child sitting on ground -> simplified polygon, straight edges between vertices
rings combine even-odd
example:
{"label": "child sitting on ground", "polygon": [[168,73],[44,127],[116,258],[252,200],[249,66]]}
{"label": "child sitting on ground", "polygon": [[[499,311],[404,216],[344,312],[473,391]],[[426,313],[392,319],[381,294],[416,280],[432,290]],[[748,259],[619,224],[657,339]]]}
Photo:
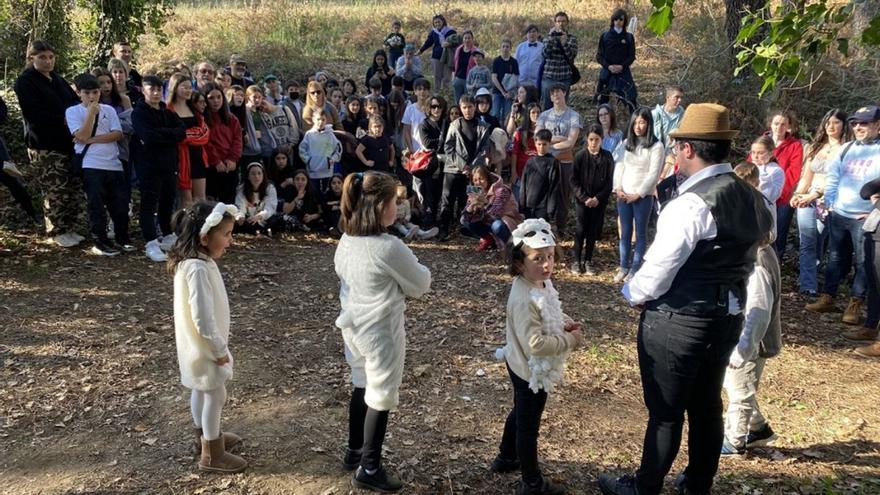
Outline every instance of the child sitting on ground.
{"label": "child sitting on ground", "polygon": [[330,187],[324,196],[324,200],[321,206],[323,221],[329,232],[332,237],[337,238],[341,236],[339,229],[339,224],[341,212],[341,200],[342,188],[344,180],[343,175],[336,174],[331,178]]}
{"label": "child sitting on ground", "polygon": [[220,417],[226,398],[225,382],[233,377],[233,360],[228,347],[229,339],[230,315],[227,295],[221,274],[216,263],[231,245],[233,228],[238,211],[234,206],[198,200],[188,208],[179,210],[175,215],[174,222],[178,237],[168,253],[168,271],[174,275],[174,314],[177,352],[182,384],[191,390],[191,410],[196,438],[202,450],[198,465],[200,470],[230,473],[243,471],[247,466],[245,459],[227,452],[242,439],[233,433],[220,431]]}
{"label": "child sitting on ground", "polygon": [[422,240],[433,238],[438,234],[439,229],[434,227],[426,231],[419,226],[411,222],[412,210],[411,198],[408,197],[408,192],[406,186],[399,184],[396,189],[397,199],[397,218],[393,226],[394,229],[406,239],[409,240],[416,237]]}
{"label": "child sitting on ground", "polygon": [[565,362],[570,352],[583,342],[582,325],[568,317],[562,310],[557,292],[550,279],[553,273],[556,256],[556,242],[549,223],[542,219],[529,219],[520,224],[513,232],[510,259],[510,272],[514,277],[507,304],[506,346],[496,352],[496,357],[505,360],[514,391],[514,406],[506,420],[498,454],[491,466],[492,471],[502,473],[520,470],[522,479],[518,494],[535,494],[564,493],[564,489],[543,476],[538,463],[537,444],[542,413],[549,393],[562,382]]}
{"label": "child sitting on ground", "polygon": [[[745,319],[739,342],[731,354],[724,382],[729,401],[726,418],[725,436],[721,451],[722,456],[741,454],[749,447],[768,445],[777,437],[760,411],[756,397],[766,360],[777,355],[781,349],[780,296],[781,279],[779,262],[773,244],[775,230],[770,230],[759,247],[755,266],[747,281],[747,297],[744,311]],[[760,181],[758,167],[754,164],[747,163],[736,166],[734,173],[757,189]],[[766,207],[776,208],[767,200]]]}
{"label": "child sitting on ground", "polygon": [[321,221],[321,210],[320,203],[310,183],[308,175],[305,171],[300,169],[294,173],[293,182],[296,192],[292,200],[283,205],[282,210],[287,227],[289,231],[301,230],[307,232],[320,229],[323,225]]}
{"label": "child sitting on ground", "polygon": [[238,188],[236,199],[236,207],[242,213],[235,226],[235,232],[248,234],[267,233],[271,228],[275,234],[280,227],[280,215],[276,214],[278,201],[275,188],[270,182],[261,163],[253,162],[247,166],[245,180]]}

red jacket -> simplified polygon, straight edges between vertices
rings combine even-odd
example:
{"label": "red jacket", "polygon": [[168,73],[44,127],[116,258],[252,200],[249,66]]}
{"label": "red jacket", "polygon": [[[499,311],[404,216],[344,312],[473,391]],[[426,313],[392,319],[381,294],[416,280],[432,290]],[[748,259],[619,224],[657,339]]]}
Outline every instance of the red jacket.
{"label": "red jacket", "polygon": [[780,196],[776,203],[777,206],[789,204],[792,194],[796,188],[800,178],[803,164],[803,147],[799,139],[787,133],[785,139],[777,145],[774,151],[774,155],[778,164],[784,172],[785,178],[785,182]]}
{"label": "red jacket", "polygon": [[207,120],[210,128],[210,139],[206,147],[208,161],[206,165],[213,167],[223,160],[230,160],[236,163],[241,158],[243,146],[241,127],[237,118],[230,113],[227,113],[229,121],[226,125],[218,116],[211,115]]}

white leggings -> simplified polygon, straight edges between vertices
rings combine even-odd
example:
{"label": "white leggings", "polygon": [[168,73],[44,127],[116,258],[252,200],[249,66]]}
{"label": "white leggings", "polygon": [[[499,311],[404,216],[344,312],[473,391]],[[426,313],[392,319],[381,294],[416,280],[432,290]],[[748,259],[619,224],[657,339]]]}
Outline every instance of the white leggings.
{"label": "white leggings", "polygon": [[215,389],[206,391],[192,390],[191,399],[191,411],[194,423],[196,427],[202,428],[203,436],[206,440],[215,440],[220,437],[220,419],[222,408],[225,403],[227,396],[225,385]]}

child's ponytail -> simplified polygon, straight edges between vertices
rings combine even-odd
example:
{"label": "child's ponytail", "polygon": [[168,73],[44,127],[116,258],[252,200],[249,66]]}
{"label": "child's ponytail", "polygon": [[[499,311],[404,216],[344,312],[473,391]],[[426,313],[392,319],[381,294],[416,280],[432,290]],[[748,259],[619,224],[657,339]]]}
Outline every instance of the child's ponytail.
{"label": "child's ponytail", "polygon": [[353,236],[363,236],[378,235],[385,232],[386,226],[382,225],[382,213],[387,205],[396,200],[396,179],[388,173],[369,171],[371,172],[349,174],[344,181],[341,198],[340,207],[341,216],[340,227],[344,233]]}

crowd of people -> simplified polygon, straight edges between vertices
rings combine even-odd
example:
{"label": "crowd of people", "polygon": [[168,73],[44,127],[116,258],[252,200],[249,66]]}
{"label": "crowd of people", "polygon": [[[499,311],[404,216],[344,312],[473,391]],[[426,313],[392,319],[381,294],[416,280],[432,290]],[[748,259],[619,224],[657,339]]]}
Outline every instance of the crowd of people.
{"label": "crowd of people", "polygon": [[[849,301],[841,320],[854,327],[841,335],[864,345],[856,353],[880,358],[880,265],[877,254],[880,241],[880,107],[869,105],[851,112],[829,109],[812,135],[802,140],[793,111],[771,112],[766,129],[735,168],[728,163],[733,132],[726,108],[710,104],[683,105],[684,88],[670,84],[654,109],[636,106],[636,86],[630,70],[636,51],[625,10],[616,10],[597,44],[598,78],[596,115],[586,118],[568,104],[572,86],[581,77],[574,63],[579,44],[564,12],[557,13],[546,36],[530,24],[517,45],[505,37],[491,64],[471,30],[456,31],[438,14],[420,49],[408,42],[396,20],[367,68],[363,93],[354,79],[337,80],[322,70],[306,81],[265,74],[258,82],[241,55],[232,55],[224,68],[209,61],[139,74],[128,42],[117,43],[108,65],[75,76],[72,86],[54,70],[56,50],[39,39],[29,45],[26,68],[14,84],[25,127],[30,174],[42,193],[43,211],[36,211],[18,168],[0,141],[1,178],[28,217],[58,245],[69,249],[85,241],[76,224],[85,197],[93,253],[108,256],[137,250],[128,226],[135,210],[147,258],[168,264],[175,276],[175,310],[182,383],[192,390],[193,418],[202,449],[200,468],[236,472],[247,464],[226,450],[241,438],[219,431],[219,417],[233,364],[228,351],[228,304],[215,261],[223,256],[233,232],[250,235],[316,232],[339,238],[335,264],[342,283],[340,319],[353,385],[349,444],[343,461],[357,487],[394,491],[401,485],[381,467],[381,448],[390,409],[395,408],[403,367],[403,300],[427,292],[431,276],[399,239],[447,240],[456,233],[477,240],[476,251],[496,250],[508,257],[514,281],[507,308],[507,344],[498,356],[507,362],[515,399],[492,470],[522,472],[521,493],[564,493],[540,473],[535,447],[546,395],[560,382],[566,357],[582,340],[582,326],[563,314],[551,280],[561,239],[573,240],[567,267],[573,276],[596,276],[595,251],[611,200],[616,203],[618,244],[615,278],[629,304],[640,309],[639,360],[650,418],[641,468],[634,476],[599,478],[605,494],[657,494],[676,454],[685,410],[691,426],[691,465],[676,483],[681,493],[708,493],[721,454],[736,454],[776,439],[754,398],[765,360],[779,352],[780,263],[795,261],[788,253],[792,220],[796,222],[800,292],[816,299],[805,307],[812,312],[833,312],[839,285],[853,272]],[[604,100],[611,91],[633,105],[632,116],[619,129],[614,108]],[[667,369],[653,360],[664,352],[694,365],[685,370]],[[666,333],[679,334],[714,350],[706,354],[666,339]],[[726,428],[720,431],[722,381],[730,399]],[[420,56],[430,50],[433,84],[427,79]],[[0,99],[0,119],[6,119],[6,105]]]}

